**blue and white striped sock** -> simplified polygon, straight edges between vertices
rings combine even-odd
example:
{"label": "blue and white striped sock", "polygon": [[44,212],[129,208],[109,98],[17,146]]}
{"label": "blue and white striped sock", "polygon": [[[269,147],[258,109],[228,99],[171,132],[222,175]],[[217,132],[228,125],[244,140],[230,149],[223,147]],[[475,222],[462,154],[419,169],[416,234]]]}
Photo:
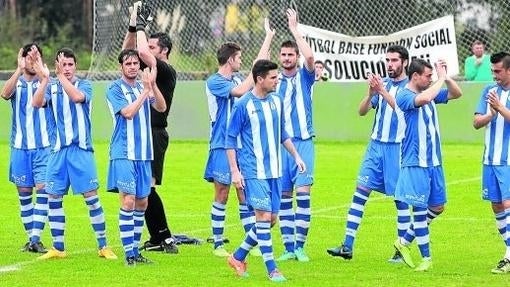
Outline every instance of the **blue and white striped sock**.
{"label": "blue and white striped sock", "polygon": [[247,232],[244,240],[241,244],[239,248],[234,252],[233,257],[237,260],[241,261],[245,261],[245,259],[252,248],[258,244],[255,224],[253,224],[251,229]]}
{"label": "blue and white striped sock", "polygon": [[410,227],[411,223],[411,215],[409,207],[410,206],[406,203],[401,201],[395,200],[395,204],[397,211],[397,233],[398,237],[403,237],[409,227]]}
{"label": "blue and white striped sock", "polygon": [[[415,236],[414,226],[412,223],[402,238],[402,242],[405,246],[409,244],[414,240]],[[430,225],[433,220],[439,216],[442,212],[443,211],[439,212],[427,208],[427,216],[426,220],[428,225]]]}
{"label": "blue and white striped sock", "polygon": [[239,203],[239,214],[242,225],[245,232],[246,233],[250,231],[255,222],[255,215],[253,210],[250,210],[246,203]]}
{"label": "blue and white striped sock", "polygon": [[271,235],[270,230],[271,226],[270,225],[270,221],[257,221],[255,224],[256,228],[256,232],[257,240],[263,259],[267,269],[268,273],[269,274],[276,269],[276,264],[274,260]]}
{"label": "blue and white striped sock", "polygon": [[506,219],[507,219],[507,215],[505,211],[503,211],[495,214],[496,224],[498,231],[504,241],[506,241],[507,224]]}
{"label": "blue and white striped sock", "polygon": [[133,248],[133,250],[134,256],[138,256],[139,252],[138,248],[141,238],[143,230],[144,220],[144,215],[145,211],[141,210],[135,210],[133,214],[134,224]]}
{"label": "blue and white striped sock", "polygon": [[369,198],[371,192],[368,192],[359,188],[356,188],[349,211],[348,212],[345,235],[344,245],[352,250],[356,235],[364,213],[365,205]]}
{"label": "blue and white striped sock", "polygon": [[286,251],[290,252],[294,252],[295,246],[295,216],[293,208],[293,197],[288,195],[283,195],[281,200],[279,214],[279,222],[282,240]]}
{"label": "blue and white striped sock", "polygon": [[64,243],[65,221],[65,216],[63,206],[63,199],[60,195],[60,197],[48,197],[48,222],[50,229],[52,237],[53,243],[53,247],[58,250],[64,251]]}
{"label": "blue and white striped sock", "polygon": [[134,257],[133,247],[134,237],[134,224],[133,211],[128,211],[120,208],[119,215],[119,223],[120,237],[125,254],[126,258]]}
{"label": "blue and white striped sock", "polygon": [[427,208],[427,223],[429,224],[442,213],[442,211],[438,212],[439,211],[435,211],[429,208],[428,210]]}
{"label": "blue and white striped sock", "polygon": [[218,202],[213,202],[211,210],[211,223],[214,242],[214,250],[221,245],[223,245],[223,239],[224,227],[225,223],[226,205]]}
{"label": "blue and white striped sock", "polygon": [[33,226],[31,236],[31,243],[36,243],[40,241],[40,237],[43,230],[48,217],[48,195],[44,188],[36,191],[36,203],[34,207],[33,214]]}
{"label": "blue and white striped sock", "polygon": [[415,233],[417,244],[421,254],[422,258],[430,258],[430,245],[429,232],[427,220],[427,208],[418,207],[414,206],[413,209],[413,217],[414,221],[413,221]]}
{"label": "blue and white striped sock", "polygon": [[30,239],[33,227],[33,212],[34,206],[32,202],[32,192],[18,192],[18,196],[20,205],[20,215],[24,228],[30,242]]}
{"label": "blue and white striped sock", "polygon": [[296,233],[296,248],[303,248],[306,241],[310,226],[311,217],[310,200],[310,192],[296,192],[296,204],[297,206],[295,215]]}
{"label": "blue and white striped sock", "polygon": [[97,195],[93,195],[84,199],[89,210],[89,216],[92,227],[95,233],[98,244],[99,250],[106,246],[106,241],[105,220],[104,213],[101,204]]}

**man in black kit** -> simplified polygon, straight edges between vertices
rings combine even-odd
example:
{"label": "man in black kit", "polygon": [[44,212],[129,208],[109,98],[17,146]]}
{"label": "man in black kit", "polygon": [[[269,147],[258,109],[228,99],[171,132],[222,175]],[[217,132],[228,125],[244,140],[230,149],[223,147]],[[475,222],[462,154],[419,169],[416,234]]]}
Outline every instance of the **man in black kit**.
{"label": "man in black kit", "polygon": [[165,112],[158,112],[151,107],[151,127],[153,140],[154,158],[152,162],[152,183],[150,195],[148,197],[148,205],[145,215],[146,225],[150,235],[150,239],[146,241],[141,249],[148,251],[163,251],[167,253],[178,253],[178,249],[168,226],[162,201],[156,190],[156,186],[161,185],[163,173],[164,156],[168,146],[169,140],[168,134],[166,130],[167,124],[167,118],[170,108],[176,83],[176,70],[168,63],[168,57],[172,47],[172,43],[170,37],[166,34],[162,32],[151,34],[148,40],[145,31],[146,26],[149,23],[150,11],[146,4],[139,1],[134,3],[131,12],[128,31],[125,37],[122,49],[130,48],[137,49],[143,66],[153,67],[157,67],[156,87],[155,92],[160,92],[165,99],[167,108]]}

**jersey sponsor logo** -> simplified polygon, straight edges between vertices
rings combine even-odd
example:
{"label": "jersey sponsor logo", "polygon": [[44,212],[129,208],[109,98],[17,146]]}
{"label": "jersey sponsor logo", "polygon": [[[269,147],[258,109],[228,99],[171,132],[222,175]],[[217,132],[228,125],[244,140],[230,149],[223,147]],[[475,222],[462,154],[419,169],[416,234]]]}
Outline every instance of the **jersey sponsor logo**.
{"label": "jersey sponsor logo", "polygon": [[414,202],[426,203],[425,202],[425,195],[411,195],[407,194],[406,193],[405,198],[410,200]]}
{"label": "jersey sponsor logo", "polygon": [[366,183],[365,184],[369,182],[369,176],[367,175],[359,175],[358,178],[358,182],[362,183]]}
{"label": "jersey sponsor logo", "polygon": [[27,179],[27,176],[25,175],[13,175],[15,174],[11,175],[11,177],[14,183],[17,185],[25,183]]}
{"label": "jersey sponsor logo", "polygon": [[136,186],[136,182],[134,180],[128,181],[117,180],[116,182],[117,186],[118,189],[122,191],[124,190],[127,191],[135,191]]}
{"label": "jersey sponsor logo", "polygon": [[255,206],[262,207],[269,207],[270,205],[269,198],[264,198],[250,197],[250,199],[251,203]]}

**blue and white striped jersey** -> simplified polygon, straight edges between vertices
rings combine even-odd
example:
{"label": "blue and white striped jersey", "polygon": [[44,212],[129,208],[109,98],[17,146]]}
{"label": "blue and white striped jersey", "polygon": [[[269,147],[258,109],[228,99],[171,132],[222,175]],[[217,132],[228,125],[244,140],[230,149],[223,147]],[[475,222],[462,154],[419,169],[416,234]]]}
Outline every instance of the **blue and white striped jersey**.
{"label": "blue and white striped jersey", "polygon": [[56,127],[56,131],[52,134],[51,141],[52,149],[56,151],[76,143],[80,149],[92,151],[91,120],[90,115],[91,111],[92,89],[91,82],[83,79],[78,79],[74,82],[74,86],[78,88],[85,96],[84,102],[80,103],[74,103],[69,97],[58,80],[53,79],[47,88],[45,97],[48,107],[52,110],[53,116],[50,123]]}
{"label": "blue and white striped jersey", "polygon": [[50,146],[50,134],[52,130],[48,123],[48,119],[51,119],[51,111],[47,108],[34,108],[32,105],[32,98],[40,84],[38,80],[26,81],[22,75],[16,83],[16,88],[11,96],[12,116],[11,136],[10,143],[11,147],[18,149],[28,150],[33,149],[44,148]]}
{"label": "blue and white striped jersey", "polygon": [[221,74],[217,73],[208,78],[206,82],[206,96],[207,94],[209,112],[211,129],[210,134],[210,149],[223,148],[225,147],[225,141],[228,123],[233,105],[236,98],[231,95],[231,90],[241,83],[242,79],[236,76],[234,76],[230,79],[223,77]]}
{"label": "blue and white striped jersey", "polygon": [[448,102],[448,89],[442,89],[433,101],[420,107],[415,107],[414,103],[417,94],[405,87],[397,94],[396,101],[399,108],[403,111],[406,124],[405,136],[402,142],[402,149],[401,147],[402,158],[401,167],[409,166],[430,167],[442,165],[442,160],[439,125],[438,116],[436,108],[436,104]]}
{"label": "blue and white striped jersey", "polygon": [[[510,123],[504,119],[504,117],[498,113],[488,124],[485,131],[485,147],[483,157],[483,163],[487,165],[510,165]],[[487,96],[489,91],[492,90],[496,91],[503,106],[510,109],[510,103],[509,90],[505,90],[500,86],[496,84],[491,84],[484,88],[481,94],[479,103],[475,113],[480,114],[486,114],[490,113],[490,108],[487,102]]]}
{"label": "blue and white striped jersey", "polygon": [[248,92],[235,103],[229,124],[226,145],[226,149],[233,149],[237,148],[237,137],[240,136],[242,147],[238,152],[238,162],[241,172],[245,179],[264,179],[279,178],[282,174],[281,143],[289,137],[284,128],[282,118],[282,103],[279,97],[274,93],[269,94],[267,98],[261,99],[254,96],[252,92]]}
{"label": "blue and white striped jersey", "polygon": [[315,75],[314,71],[308,71],[305,67],[301,67],[293,77],[287,77],[281,73],[279,76],[279,82],[276,90],[283,103],[283,110],[285,126],[285,130],[291,138],[305,140],[315,136],[312,120],[312,88],[315,81]]}
{"label": "blue and white striped jersey", "polygon": [[[377,141],[387,143],[400,143],[404,137],[405,127],[405,123],[403,113],[396,104],[395,111],[381,95],[378,94],[373,96],[371,100],[372,107],[376,109],[372,131],[371,138]],[[408,81],[407,77],[400,81],[394,81],[390,78],[386,78],[382,81],[385,88],[391,96],[395,97],[398,91],[404,88]]]}
{"label": "blue and white striped jersey", "polygon": [[113,119],[113,131],[110,146],[110,159],[147,160],[153,160],[153,154],[150,109],[150,103],[149,99],[146,100],[132,119],[128,119],[123,116],[120,111],[136,100],[142,91],[144,86],[139,82],[136,82],[136,86],[132,87],[120,78],[111,83],[107,91],[107,103]]}

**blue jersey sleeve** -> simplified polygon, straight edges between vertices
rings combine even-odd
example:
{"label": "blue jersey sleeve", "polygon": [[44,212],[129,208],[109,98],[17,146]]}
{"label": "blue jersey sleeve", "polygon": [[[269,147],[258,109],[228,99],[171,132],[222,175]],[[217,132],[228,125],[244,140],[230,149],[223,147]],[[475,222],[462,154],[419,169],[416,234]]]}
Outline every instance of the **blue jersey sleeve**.
{"label": "blue jersey sleeve", "polygon": [[229,81],[229,80],[217,75],[216,75],[209,78],[206,83],[207,87],[212,94],[216,97],[228,98],[230,95],[231,90],[235,87],[235,82],[233,81]]}
{"label": "blue jersey sleeve", "polygon": [[234,105],[230,118],[227,130],[227,135],[225,141],[225,149],[237,149],[238,147],[237,138],[241,132],[242,127],[244,126],[246,115],[246,111],[245,107],[241,103],[244,101],[237,101]]}
{"label": "blue jersey sleeve", "polygon": [[92,86],[90,81],[86,80],[80,80],[78,84],[78,89],[84,94],[85,98],[85,103],[90,103],[90,102],[92,99]]}
{"label": "blue jersey sleeve", "polygon": [[113,82],[108,88],[106,97],[108,102],[111,106],[112,110],[112,114],[114,115],[118,113],[125,107],[129,104],[127,100],[124,96],[121,88],[119,83],[117,82]]}
{"label": "blue jersey sleeve", "polygon": [[397,106],[403,111],[411,110],[416,108],[415,105],[415,99],[417,95],[417,94],[408,89],[403,89],[397,93],[396,100]]}
{"label": "blue jersey sleeve", "polygon": [[448,90],[446,89],[441,89],[438,94],[434,100],[435,103],[438,104],[446,104],[448,101]]}

